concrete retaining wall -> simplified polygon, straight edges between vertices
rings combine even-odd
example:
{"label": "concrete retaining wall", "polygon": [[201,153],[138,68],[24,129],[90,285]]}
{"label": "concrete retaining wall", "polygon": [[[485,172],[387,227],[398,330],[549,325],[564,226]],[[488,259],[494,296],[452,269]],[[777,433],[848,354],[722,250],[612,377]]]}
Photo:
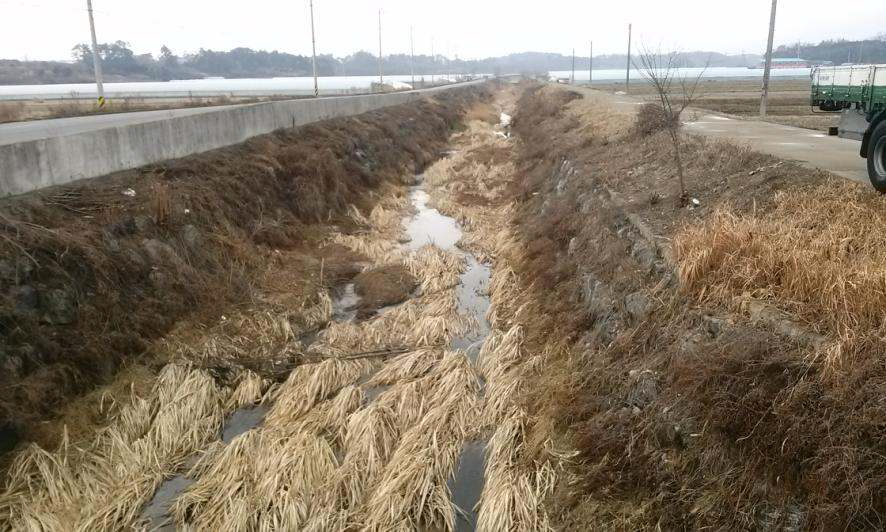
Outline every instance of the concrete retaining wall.
{"label": "concrete retaining wall", "polygon": [[330,118],[356,115],[379,108],[411,102],[442,90],[455,90],[482,82],[473,82],[452,86],[397,93],[270,102],[214,109],[201,113],[158,120],[0,146],[0,197],[20,194],[46,187],[104,175],[243,142],[249,138],[283,128],[294,127]]}

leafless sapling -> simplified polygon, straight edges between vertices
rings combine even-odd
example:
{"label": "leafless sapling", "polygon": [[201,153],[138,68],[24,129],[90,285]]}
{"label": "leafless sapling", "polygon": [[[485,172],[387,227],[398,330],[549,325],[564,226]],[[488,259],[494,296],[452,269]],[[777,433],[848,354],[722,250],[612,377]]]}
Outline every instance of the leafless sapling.
{"label": "leafless sapling", "polygon": [[680,132],[682,114],[697,98],[701,79],[708,67],[708,63],[693,78],[679,71],[680,54],[675,51],[663,54],[660,50],[651,50],[642,45],[634,66],[653,89],[662,109],[664,125],[672,144],[673,160],[679,183],[680,200],[683,205],[688,199],[685,183]]}

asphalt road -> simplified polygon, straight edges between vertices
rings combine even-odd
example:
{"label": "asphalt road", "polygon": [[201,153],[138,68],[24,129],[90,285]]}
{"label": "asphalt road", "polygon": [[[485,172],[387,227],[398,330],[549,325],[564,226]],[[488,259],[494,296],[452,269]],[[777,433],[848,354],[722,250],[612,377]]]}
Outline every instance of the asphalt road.
{"label": "asphalt road", "polygon": [[[749,146],[753,149],[810,168],[821,169],[849,179],[869,184],[866,162],[859,154],[861,145],[859,141],[832,137],[817,131],[754,120],[733,118],[703,110],[692,110],[684,114],[684,126],[687,133],[735,141]],[[624,95],[612,95],[614,105],[624,110],[635,109],[646,100]]]}
{"label": "asphalt road", "polygon": [[27,121],[0,124],[0,145],[3,145],[75,134],[84,132],[134,124],[138,124],[177,117],[215,112],[224,109],[254,104],[241,104],[235,105],[135,112],[106,114],[64,118]]}

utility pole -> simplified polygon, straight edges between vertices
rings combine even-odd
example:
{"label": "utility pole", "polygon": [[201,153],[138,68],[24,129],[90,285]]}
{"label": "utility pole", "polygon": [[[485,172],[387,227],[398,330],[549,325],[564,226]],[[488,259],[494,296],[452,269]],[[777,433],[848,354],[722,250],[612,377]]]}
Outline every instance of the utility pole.
{"label": "utility pole", "polygon": [[572,65],[571,80],[571,84],[575,85],[575,50],[573,47],[572,54]]}
{"label": "utility pole", "polygon": [[629,92],[630,81],[631,61],[631,54],[632,32],[632,24],[629,24],[628,31],[628,44],[627,57],[626,78],[625,93]]}
{"label": "utility pole", "polygon": [[415,59],[414,48],[414,28],[411,26],[410,31],[411,60],[410,65],[411,72],[412,88],[415,89],[415,72],[414,63]]}
{"label": "utility pole", "polygon": [[315,98],[319,97],[318,74],[316,51],[315,29],[314,24],[313,4],[313,0],[310,0],[309,4],[310,4],[311,31],[312,37],[312,60],[314,84],[314,92]]}
{"label": "utility pole", "polygon": [[381,14],[381,10],[378,11],[379,35],[379,49],[378,66],[380,85],[384,83],[383,79],[382,64],[382,37]]}
{"label": "utility pole", "polygon": [[589,65],[589,86],[591,85],[593,78],[593,42],[592,40],[590,44]]}
{"label": "utility pole", "polygon": [[772,62],[772,55],[774,40],[775,26],[777,7],[777,0],[772,0],[771,12],[769,29],[766,55],[765,60],[764,72],[760,110],[760,117],[765,119],[767,112],[769,85]]}
{"label": "utility pole", "polygon": [[436,59],[435,53],[434,38],[432,35],[431,40],[431,60],[432,58],[431,67],[431,79],[432,85],[435,81]]}
{"label": "utility pole", "polygon": [[449,58],[452,54],[452,45],[451,41],[447,41],[445,62],[446,60],[446,71],[447,83],[451,83],[452,81],[451,77],[452,73],[452,66],[451,62]]}
{"label": "utility pole", "polygon": [[96,83],[98,96],[98,101],[99,107],[103,107],[105,103],[103,84],[102,67],[100,55],[97,46],[98,46],[93,15],[92,0],[87,0],[87,8],[91,34],[92,49],[94,69]]}

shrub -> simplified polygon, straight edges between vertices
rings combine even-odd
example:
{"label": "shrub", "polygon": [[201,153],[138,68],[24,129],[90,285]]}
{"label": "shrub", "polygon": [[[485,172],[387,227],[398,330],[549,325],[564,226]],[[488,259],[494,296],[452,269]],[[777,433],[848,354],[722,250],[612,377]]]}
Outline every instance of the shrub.
{"label": "shrub", "polygon": [[646,103],[639,110],[632,128],[632,133],[638,137],[647,137],[657,132],[665,130],[675,125],[675,123],[679,118],[675,115],[667,113],[661,105],[656,103]]}

